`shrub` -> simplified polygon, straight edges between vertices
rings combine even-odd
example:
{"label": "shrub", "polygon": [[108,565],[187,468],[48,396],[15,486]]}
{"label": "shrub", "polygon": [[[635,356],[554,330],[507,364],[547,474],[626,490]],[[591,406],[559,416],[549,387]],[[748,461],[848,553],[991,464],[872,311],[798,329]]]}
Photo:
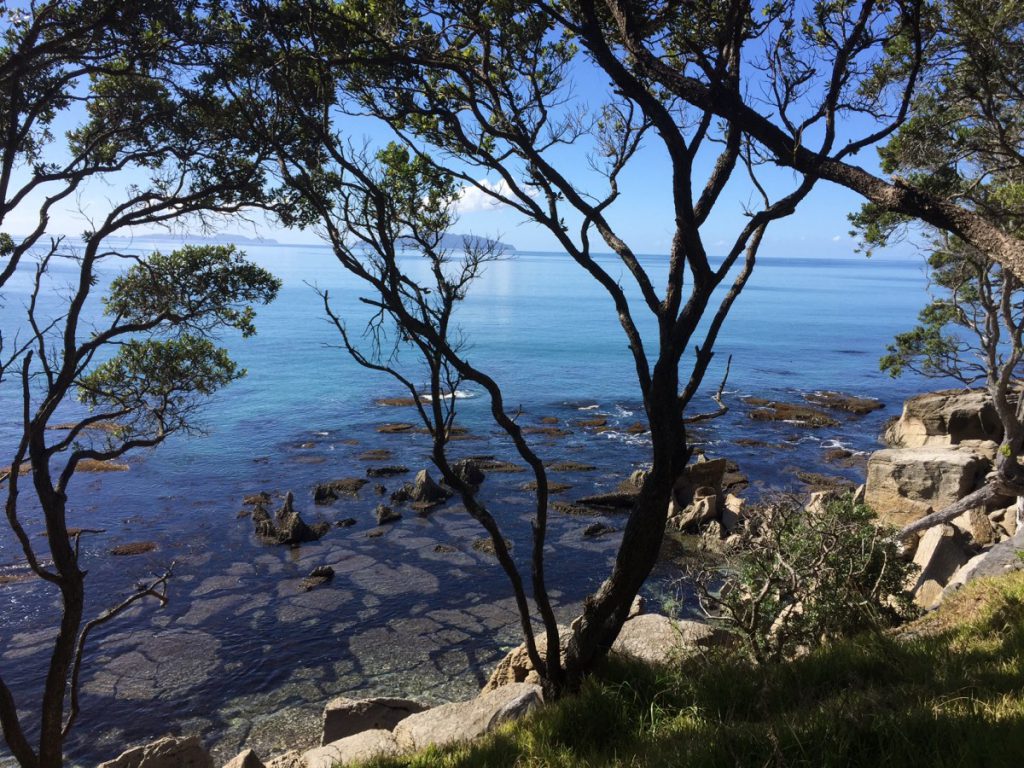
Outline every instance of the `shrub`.
{"label": "shrub", "polygon": [[894,529],[876,524],[874,512],[848,495],[807,510],[791,497],[779,497],[751,511],[744,527],[730,546],[727,567],[700,566],[696,575],[697,591],[706,609],[737,631],[754,661],[762,663],[790,658],[830,638],[897,625],[917,614],[906,586],[915,567],[899,557]]}

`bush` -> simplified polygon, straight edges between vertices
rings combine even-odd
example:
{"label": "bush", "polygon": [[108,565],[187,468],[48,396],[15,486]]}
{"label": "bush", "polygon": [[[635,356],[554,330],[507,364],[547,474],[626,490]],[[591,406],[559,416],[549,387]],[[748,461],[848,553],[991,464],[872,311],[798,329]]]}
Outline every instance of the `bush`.
{"label": "bush", "polygon": [[848,495],[809,511],[791,497],[777,498],[751,512],[742,531],[729,547],[730,560],[726,568],[701,566],[696,579],[699,594],[706,608],[737,631],[753,659],[760,663],[781,661],[829,639],[897,625],[917,614],[906,586],[915,567],[899,557],[894,529],[876,524],[871,510]]}

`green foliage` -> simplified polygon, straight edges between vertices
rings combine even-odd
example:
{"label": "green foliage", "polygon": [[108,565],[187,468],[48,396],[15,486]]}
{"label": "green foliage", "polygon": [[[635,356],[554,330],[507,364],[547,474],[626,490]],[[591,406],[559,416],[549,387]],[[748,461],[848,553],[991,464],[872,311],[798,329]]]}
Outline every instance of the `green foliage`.
{"label": "green foliage", "polygon": [[130,341],[120,346],[117,354],[78,380],[79,399],[92,410],[100,409],[124,415],[118,436],[121,441],[147,436],[161,437],[170,432],[190,429],[188,418],[205,398],[244,374],[228,356],[227,351],[217,347],[208,339],[190,335],[183,335],[177,338],[164,340],[151,339]]}
{"label": "green foliage", "polygon": [[206,397],[245,374],[229,357],[226,350],[216,347],[209,337],[218,329],[234,328],[245,338],[255,333],[253,303],[267,303],[275,297],[282,283],[268,272],[245,259],[233,246],[185,246],[166,255],[156,251],[113,280],[104,303],[105,313],[116,318],[109,331],[99,332],[92,343],[103,345],[128,334],[129,340],[119,344],[116,355],[77,378],[78,398],[92,410],[111,414],[120,427],[113,435],[120,444],[135,439],[161,439],[171,432],[192,430],[191,417]]}
{"label": "green foliage", "polygon": [[758,662],[778,661],[829,640],[863,631],[896,625],[916,613],[905,587],[913,567],[898,556],[894,529],[877,525],[871,510],[848,495],[817,508],[806,510],[789,498],[755,509],[731,552],[734,558],[716,590],[709,589],[716,580],[706,570],[698,580],[704,598],[721,614],[721,618],[742,637],[752,658]]}
{"label": "green foliage", "polygon": [[105,313],[116,316],[121,322],[145,326],[158,321],[181,328],[207,331],[216,326],[237,328],[246,337],[255,334],[253,302],[267,303],[275,297],[282,283],[267,271],[245,260],[245,254],[236,250],[234,246],[186,246],[167,254],[155,252],[138,263],[112,282],[109,294],[104,301]]}

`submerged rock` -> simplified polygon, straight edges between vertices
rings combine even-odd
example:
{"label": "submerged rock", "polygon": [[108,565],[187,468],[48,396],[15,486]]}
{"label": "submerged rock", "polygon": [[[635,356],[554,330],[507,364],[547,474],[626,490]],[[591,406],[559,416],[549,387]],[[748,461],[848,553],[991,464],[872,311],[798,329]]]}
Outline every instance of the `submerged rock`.
{"label": "submerged rock", "polygon": [[362,487],[369,482],[366,478],[355,477],[339,479],[315,485],[313,492],[314,503],[318,505],[326,505],[344,496],[355,498]]}
{"label": "submerged rock", "polygon": [[823,411],[803,405],[776,401],[753,397],[745,397],[743,402],[756,407],[747,414],[749,418],[761,421],[782,421],[794,423],[809,427],[839,426],[839,421]]}
{"label": "submerged rock", "polygon": [[410,471],[407,467],[399,465],[388,465],[390,466],[375,467],[367,468],[366,473],[367,477],[374,478],[378,478],[389,477],[407,473]]}
{"label": "submerged rock", "polygon": [[883,408],[885,404],[875,398],[866,398],[840,392],[826,390],[805,394],[804,399],[813,404],[858,415],[864,415]]}
{"label": "submerged rock", "polygon": [[283,504],[273,519],[263,506],[256,506],[253,511],[252,518],[256,535],[266,543],[295,545],[315,541],[322,537],[331,526],[325,522],[319,522],[309,527],[294,508],[294,495],[288,491]]}
{"label": "submerged rock", "polygon": [[401,514],[395,511],[392,507],[383,504],[379,504],[375,509],[374,513],[378,525],[382,525],[395,522],[401,519]]}
{"label": "submerged rock", "polygon": [[328,565],[322,565],[313,569],[307,577],[301,582],[300,587],[305,591],[309,591],[332,580],[335,574],[334,569]]}

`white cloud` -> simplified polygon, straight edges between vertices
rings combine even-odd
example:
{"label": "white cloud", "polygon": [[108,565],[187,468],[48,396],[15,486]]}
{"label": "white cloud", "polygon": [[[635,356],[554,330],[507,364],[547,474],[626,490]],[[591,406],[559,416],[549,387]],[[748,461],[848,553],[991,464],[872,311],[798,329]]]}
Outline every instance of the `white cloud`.
{"label": "white cloud", "polygon": [[838,242],[842,240],[844,238],[840,235],[837,235],[832,238],[833,243],[834,242]]}
{"label": "white cloud", "polygon": [[[456,213],[462,214],[483,211],[491,211],[503,207],[505,204],[497,200],[481,188],[485,188],[497,194],[509,197],[513,196],[512,189],[503,178],[496,182],[491,182],[486,179],[481,179],[474,185],[464,185],[460,190],[458,199],[455,204]],[[535,196],[535,191],[530,190],[531,197]]]}

